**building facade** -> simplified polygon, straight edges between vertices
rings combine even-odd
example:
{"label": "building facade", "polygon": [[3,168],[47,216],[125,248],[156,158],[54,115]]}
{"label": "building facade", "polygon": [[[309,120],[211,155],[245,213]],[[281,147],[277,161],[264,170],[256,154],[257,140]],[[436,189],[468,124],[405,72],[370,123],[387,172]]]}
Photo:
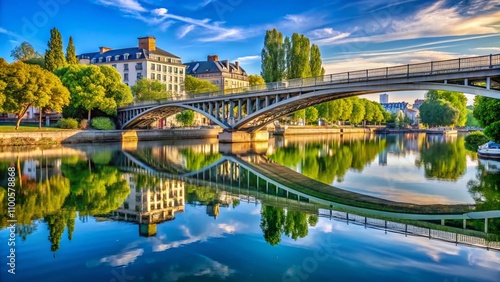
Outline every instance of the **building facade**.
{"label": "building facade", "polygon": [[241,88],[249,86],[248,76],[246,72],[238,63],[240,62],[230,63],[229,60],[219,61],[218,55],[209,55],[206,61],[198,61],[185,64],[186,68],[186,75],[190,75],[199,79],[206,80],[219,87],[220,90],[226,90],[234,88]]}
{"label": "building facade", "polygon": [[114,49],[106,47],[99,47],[99,52],[89,53],[82,54],[78,56],[79,61],[84,64],[107,65],[115,67],[121,75],[124,83],[130,86],[136,85],[136,81],[144,77],[150,79],[159,81],[165,84],[168,91],[175,95],[178,94],[184,94],[184,90],[183,86],[184,82],[186,66],[182,64],[181,58],[166,51],[156,46],[156,38],[151,36],[138,38],[138,46],[121,49]]}
{"label": "building facade", "polygon": [[389,102],[389,95],[385,93],[383,94],[381,94],[380,97],[380,103],[383,104],[388,104]]}

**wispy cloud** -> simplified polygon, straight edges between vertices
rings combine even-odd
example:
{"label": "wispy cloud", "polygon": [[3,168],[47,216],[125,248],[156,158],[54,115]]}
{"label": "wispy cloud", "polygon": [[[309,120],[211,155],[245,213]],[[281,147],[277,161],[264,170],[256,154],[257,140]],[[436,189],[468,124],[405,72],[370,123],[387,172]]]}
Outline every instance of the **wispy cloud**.
{"label": "wispy cloud", "polygon": [[193,24],[189,25],[185,25],[178,29],[177,36],[180,40],[180,38],[183,38],[190,32],[195,28],[195,25],[191,25]]}
{"label": "wispy cloud", "polygon": [[259,55],[250,55],[252,56],[247,56],[239,57],[233,60],[235,61],[242,62],[246,62],[250,61],[259,60],[261,59],[261,56]]}
{"label": "wispy cloud", "polygon": [[184,7],[188,9],[191,10],[196,10],[201,9],[214,2],[218,0],[204,0],[194,5],[188,5]]}
{"label": "wispy cloud", "polygon": [[500,47],[477,47],[479,48],[474,48],[474,50],[495,51],[500,51]]}
{"label": "wispy cloud", "polygon": [[97,0],[96,3],[105,6],[113,7],[125,12],[144,12],[148,11],[137,1],[135,0]]}

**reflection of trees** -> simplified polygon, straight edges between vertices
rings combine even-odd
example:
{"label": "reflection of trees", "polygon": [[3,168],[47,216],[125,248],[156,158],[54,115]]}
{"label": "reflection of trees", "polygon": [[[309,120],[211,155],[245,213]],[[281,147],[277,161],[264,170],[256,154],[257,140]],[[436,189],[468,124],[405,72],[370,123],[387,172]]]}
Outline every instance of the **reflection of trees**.
{"label": "reflection of trees", "polygon": [[205,205],[217,200],[219,198],[218,195],[217,191],[211,188],[205,187],[200,187],[192,185],[186,185],[185,188],[185,196],[186,202],[192,204],[196,203],[200,203]]}
{"label": "reflection of trees", "polygon": [[192,171],[196,171],[203,168],[208,166],[220,159],[222,156],[220,153],[214,154],[197,153],[191,148],[187,148],[185,149],[179,150],[179,153],[183,155],[186,159],[186,166],[187,170]]}
{"label": "reflection of trees", "polygon": [[343,177],[350,168],[361,172],[368,163],[370,163],[386,146],[386,142],[384,138],[379,140],[364,140],[346,141],[342,143],[335,141],[318,141],[305,144],[293,144],[283,148],[277,148],[274,154],[269,156],[269,158],[285,166],[292,168],[300,167],[304,175],[330,185],[334,180],[343,181]]}
{"label": "reflection of trees", "polygon": [[459,137],[456,141],[451,142],[433,141],[426,139],[420,150],[420,159],[416,160],[416,165],[419,167],[424,167],[425,173],[425,177],[433,179],[455,181],[465,174],[466,168],[466,152],[463,137]]}
{"label": "reflection of trees", "polygon": [[271,245],[278,245],[281,241],[281,235],[283,234],[295,240],[306,237],[308,233],[308,226],[315,226],[318,220],[317,215],[309,215],[299,211],[287,210],[285,214],[285,208],[263,205],[261,212],[261,222],[260,226],[263,232],[264,239]]}
{"label": "reflection of trees", "polygon": [[[481,211],[497,210],[500,209],[500,172],[493,173],[486,170],[485,166],[480,163],[479,164],[476,176],[477,179],[470,180],[467,184],[468,189],[476,203],[476,210]],[[489,219],[489,230],[496,234],[500,234],[500,218],[496,218],[492,219]],[[475,229],[480,230],[484,230],[484,221],[475,221],[474,224]]]}

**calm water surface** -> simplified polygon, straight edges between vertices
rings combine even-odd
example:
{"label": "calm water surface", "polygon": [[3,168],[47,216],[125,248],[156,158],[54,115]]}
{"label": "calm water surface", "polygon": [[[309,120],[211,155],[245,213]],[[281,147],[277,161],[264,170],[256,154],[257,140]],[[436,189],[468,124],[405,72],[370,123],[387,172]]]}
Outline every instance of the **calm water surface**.
{"label": "calm water surface", "polygon": [[[16,169],[16,186],[15,275],[8,273],[9,235],[7,190],[0,188],[1,215],[0,245],[1,281],[322,281],[500,281],[500,239],[500,220],[469,220],[464,230],[463,220],[410,221],[377,216],[368,211],[359,214],[318,204],[312,198],[300,197],[275,186],[254,176],[258,173],[244,167],[257,158],[271,160],[301,174],[332,186],[389,200],[421,204],[473,204],[478,211],[500,210],[500,168],[497,163],[478,160],[476,154],[465,150],[463,137],[446,138],[421,135],[353,136],[334,136],[279,138],[253,148],[252,153],[234,149],[229,156],[227,147],[218,145],[217,140],[143,143],[126,145],[113,144],[47,148],[4,149],[0,154],[0,186],[8,187],[8,169]],[[467,245],[455,241],[469,240]]]}

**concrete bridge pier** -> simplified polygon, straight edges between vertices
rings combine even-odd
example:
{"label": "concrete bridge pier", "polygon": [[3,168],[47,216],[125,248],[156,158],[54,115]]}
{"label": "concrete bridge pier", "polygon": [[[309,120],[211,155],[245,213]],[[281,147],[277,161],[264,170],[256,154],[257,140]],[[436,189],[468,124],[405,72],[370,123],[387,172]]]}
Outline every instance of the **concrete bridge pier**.
{"label": "concrete bridge pier", "polygon": [[263,142],[267,142],[269,139],[269,133],[266,131],[260,131],[252,133],[250,133],[242,131],[227,131],[225,130],[219,134],[218,137],[220,143],[244,143]]}

